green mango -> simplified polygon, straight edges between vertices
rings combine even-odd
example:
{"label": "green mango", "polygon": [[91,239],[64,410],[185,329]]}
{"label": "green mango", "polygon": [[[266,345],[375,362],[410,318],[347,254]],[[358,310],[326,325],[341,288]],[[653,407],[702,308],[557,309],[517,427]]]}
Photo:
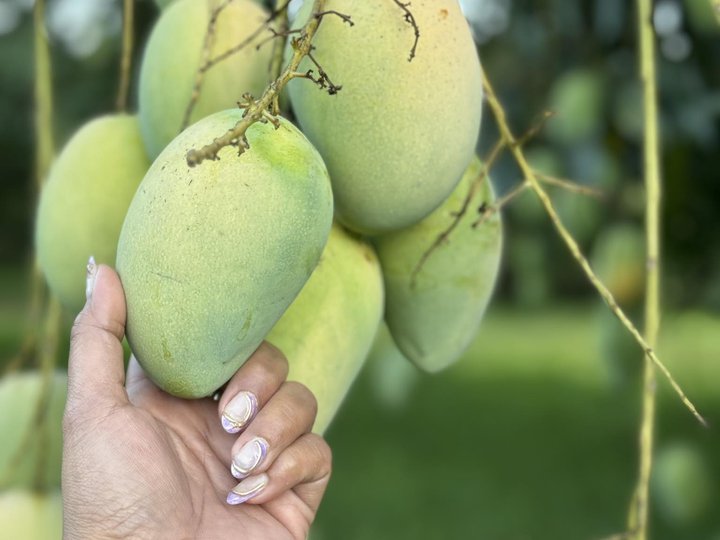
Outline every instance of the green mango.
{"label": "green mango", "polygon": [[62,420],[67,392],[67,378],[65,373],[59,372],[54,373],[50,381],[48,401],[42,432],[34,424],[36,411],[43,391],[43,382],[41,374],[36,371],[11,373],[0,380],[0,438],[0,489],[15,488],[29,489],[39,485],[50,488],[60,488],[62,445]]}
{"label": "green mango", "polygon": [[[307,80],[292,81],[288,89],[294,111],[301,127],[326,160],[333,185],[337,216],[347,227],[362,233],[376,234],[410,226],[425,217],[449,196],[473,157],[480,126],[482,98],[481,68],[470,30],[456,0],[414,0],[409,6],[420,30],[416,57],[407,61],[414,42],[414,29],[404,20],[404,12],[395,2],[384,0],[328,0],[325,8],[351,16],[354,26],[350,26],[334,15],[325,16],[313,41],[313,55],[334,83],[343,87],[336,95],[329,95]],[[312,1],[306,0],[295,24],[299,26],[309,17]],[[306,58],[300,65],[299,72],[318,69]]]}
{"label": "green mango", "polygon": [[618,303],[625,307],[632,308],[640,305],[644,295],[645,287],[646,264],[645,255],[645,238],[642,228],[631,224],[617,224],[607,228],[599,235],[594,244],[591,256],[591,262],[599,277],[615,298]]}
{"label": "green mango", "polygon": [[59,490],[43,494],[34,493],[27,491],[14,490],[0,493],[0,539],[7,540],[60,540],[63,535],[62,497]]}
{"label": "green mango", "polygon": [[378,237],[376,245],[385,280],[386,298],[386,310],[385,319],[395,342],[402,353],[420,368],[429,372],[435,372],[446,367],[458,359],[474,337],[491,296],[499,269],[502,240],[501,222],[497,213],[475,228],[471,227],[479,217],[479,208],[493,205],[494,197],[489,179],[485,176],[475,190],[464,214],[447,239],[434,249],[413,279],[413,272],[423,257],[443,232],[447,230],[464,205],[474,183],[482,173],[484,166],[477,157],[467,170],[458,186],[442,206],[421,222],[404,230]]}
{"label": "green mango", "polygon": [[[150,36],[142,61],[139,84],[139,114],[142,133],[148,154],[153,160],[181,130],[186,109],[189,104],[201,62],[208,20],[215,3],[209,0],[176,0],[162,12]],[[236,53],[212,67],[206,72],[199,97],[190,118],[191,123],[221,110],[233,107],[246,91],[258,97],[266,86],[272,46],[268,44],[256,51],[256,46],[265,36],[263,35]],[[222,10],[217,20],[211,52],[213,58],[238,45],[250,36],[268,18],[268,11],[251,0],[235,0]]]}
{"label": "green mango", "polygon": [[127,337],[133,352],[150,377],[164,390],[187,399],[208,396],[229,379],[260,343],[300,291],[317,264],[328,237],[332,221],[332,195],[327,170],[319,154],[296,127],[283,118],[277,130],[271,124],[255,123],[246,133],[251,148],[239,157],[235,148],[227,147],[220,151],[218,160],[205,162],[191,169],[186,163],[186,153],[226,132],[242,118],[244,110],[230,109],[205,118],[179,135],[152,164],[129,208],[118,243],[117,268],[123,284],[127,302]]}
{"label": "green mango", "polygon": [[[172,3],[176,0],[155,0],[155,4],[157,5],[158,9],[164,10],[166,8]],[[262,0],[252,0],[256,3],[260,5],[265,5],[265,2]]]}
{"label": "green mango", "polygon": [[679,525],[687,525],[698,521],[714,507],[715,491],[713,472],[700,448],[686,441],[676,441],[660,448],[655,459],[654,473],[651,482],[653,498],[659,512],[666,521]]}
{"label": "green mango", "polygon": [[289,361],[290,369],[288,379],[302,382],[313,392],[318,402],[318,413],[314,427],[315,433],[322,433],[326,430],[367,357],[382,318],[383,304],[383,286],[380,266],[372,247],[343,230],[339,225],[334,225],[319,264],[298,296],[266,338],[284,352]]}
{"label": "green mango", "polygon": [[367,365],[367,371],[374,400],[387,411],[400,411],[406,408],[411,401],[412,393],[418,385],[420,374],[413,364],[400,352],[394,342],[387,325],[382,323],[368,356]]}
{"label": "green mango", "polygon": [[118,236],[128,207],[137,188],[150,164],[145,153],[136,116],[117,114],[98,118],[84,125],[67,143],[53,165],[42,193],[36,218],[35,239],[38,261],[52,291],[66,308],[77,313],[85,303],[85,267],[91,254],[100,263],[112,264],[115,259]]}

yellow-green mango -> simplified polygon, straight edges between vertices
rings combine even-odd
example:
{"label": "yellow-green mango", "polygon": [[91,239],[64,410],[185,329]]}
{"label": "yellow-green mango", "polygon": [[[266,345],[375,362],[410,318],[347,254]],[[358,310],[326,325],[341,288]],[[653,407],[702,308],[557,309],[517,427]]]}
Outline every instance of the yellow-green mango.
{"label": "yellow-green mango", "polygon": [[[171,3],[175,1],[176,0],[155,0],[155,3],[160,10],[164,9],[168,7]],[[264,4],[263,0],[252,0],[256,3],[260,5],[264,5]],[[216,4],[217,5],[220,3]]]}
{"label": "yellow-green mango", "polygon": [[302,382],[314,393],[318,402],[318,414],[313,428],[316,433],[322,433],[326,430],[367,357],[382,318],[383,304],[383,286],[380,266],[372,247],[343,230],[339,225],[334,225],[319,264],[298,296],[269,334],[266,339],[281,349],[288,359],[290,367],[288,379]]}
{"label": "yellow-green mango", "polygon": [[501,222],[497,213],[474,229],[474,224],[480,216],[479,209],[490,207],[495,200],[488,176],[484,176],[475,189],[464,214],[446,240],[436,247],[413,279],[413,273],[419,262],[444,231],[448,230],[465,203],[473,185],[483,172],[483,163],[475,159],[450,197],[436,210],[421,222],[404,230],[378,237],[376,245],[385,278],[386,304],[385,319],[395,342],[405,356],[423,370],[434,372],[444,368],[459,358],[474,337],[491,296],[499,269],[502,240]]}
{"label": "yellow-green mango", "polygon": [[0,493],[0,540],[58,540],[62,539],[63,527],[62,498],[59,490],[41,494],[20,490],[13,490]]}
{"label": "yellow-green mango", "polygon": [[[415,39],[413,28],[404,20],[404,13],[395,2],[386,0],[328,0],[324,9],[350,15],[355,26],[350,26],[334,15],[325,16],[313,41],[316,48],[313,55],[334,83],[343,87],[336,95],[329,95],[307,80],[294,80],[288,86],[292,105],[302,130],[316,146],[327,163],[333,185],[337,215],[346,226],[359,232],[374,234],[410,226],[425,217],[448,197],[473,158],[481,120],[482,89],[480,64],[470,30],[456,0],[413,0],[409,7],[417,22],[420,33],[415,59],[407,61]],[[306,0],[294,26],[299,25],[309,17],[312,0]],[[306,58],[299,71],[318,70]]]}
{"label": "yellow-green mango", "polygon": [[206,161],[191,169],[186,163],[186,153],[226,132],[242,118],[243,110],[233,108],[207,117],[178,135],[153,163],[130,206],[118,243],[117,268],[125,290],[128,311],[127,335],[131,348],[150,377],[163,389],[181,397],[194,398],[209,395],[229,379],[259,344],[298,294],[316,266],[326,242],[332,222],[332,195],[327,170],[319,154],[296,127],[282,118],[278,130],[270,124],[256,123],[246,133],[251,148],[239,157],[235,147],[222,148],[217,161]]}
{"label": "yellow-green mango", "polygon": [[67,309],[78,313],[85,301],[85,267],[91,254],[100,263],[114,264],[118,236],[128,207],[137,188],[150,164],[145,153],[136,116],[119,114],[101,117],[86,124],[75,133],[65,146],[53,165],[47,182],[43,190],[36,218],[35,240],[39,264],[51,289]]}
{"label": "yellow-green mango", "polygon": [[[47,394],[43,394],[43,380],[39,371],[9,373],[0,382],[0,459],[0,490],[10,488],[24,488],[29,489],[39,485],[48,488],[60,488],[62,445],[62,420],[67,392],[67,376],[61,372],[52,373]],[[36,412],[42,396],[48,400],[44,417],[43,431],[34,423]]]}
{"label": "yellow-green mango", "polygon": [[645,252],[645,237],[641,227],[630,224],[617,224],[608,228],[601,233],[595,242],[592,253],[591,262],[599,277],[614,296],[617,302],[623,306],[632,308],[640,304],[644,295],[646,267]]}
{"label": "yellow-green mango", "polygon": [[413,392],[417,386],[420,378],[419,372],[398,349],[386,324],[382,322],[368,356],[366,372],[371,382],[371,389],[375,402],[386,410],[398,411],[407,407]]}
{"label": "yellow-green mango", "polygon": [[[208,19],[216,3],[210,0],[176,0],[162,12],[151,34],[143,56],[139,84],[139,114],[143,138],[149,155],[153,160],[181,130],[185,113],[195,85],[197,71],[201,64]],[[272,46],[267,44],[256,51],[256,46],[264,35],[206,71],[199,96],[190,119],[190,124],[215,112],[235,106],[243,94],[248,92],[258,97],[266,86]],[[216,57],[247,39],[268,17],[267,10],[250,0],[235,0],[222,10],[217,20],[210,56]]]}
{"label": "yellow-green mango", "polygon": [[684,526],[699,522],[714,509],[717,510],[716,488],[717,478],[700,446],[685,440],[678,440],[662,446],[657,452],[651,485],[654,503],[663,520],[677,526]]}

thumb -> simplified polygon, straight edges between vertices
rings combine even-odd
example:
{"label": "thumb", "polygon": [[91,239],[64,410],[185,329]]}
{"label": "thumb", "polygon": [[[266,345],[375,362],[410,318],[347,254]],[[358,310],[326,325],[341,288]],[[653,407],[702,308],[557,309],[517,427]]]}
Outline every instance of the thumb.
{"label": "thumb", "polygon": [[92,256],[87,266],[86,287],[86,304],[74,322],[71,338],[68,371],[68,388],[67,409],[84,415],[129,403],[124,386],[125,379],[122,341],[125,332],[126,310],[125,297],[119,277],[113,269],[104,265],[97,265]]}

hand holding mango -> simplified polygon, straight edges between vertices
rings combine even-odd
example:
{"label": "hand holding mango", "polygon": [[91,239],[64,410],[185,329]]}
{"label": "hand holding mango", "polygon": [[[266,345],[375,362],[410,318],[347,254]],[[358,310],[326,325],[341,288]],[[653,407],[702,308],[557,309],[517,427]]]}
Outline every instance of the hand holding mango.
{"label": "hand holding mango", "polygon": [[279,350],[264,342],[232,377],[218,401],[208,399],[184,400],[165,393],[150,381],[133,357],[125,374],[121,341],[125,330],[126,305],[119,277],[110,267],[89,263],[87,277],[87,303],[74,323],[68,372],[68,396],[64,420],[62,488],[65,538],[225,538],[240,531],[249,538],[305,538],[325,489],[331,470],[330,450],[322,438],[309,432],[315,419],[315,398],[304,385],[286,381],[288,362]]}

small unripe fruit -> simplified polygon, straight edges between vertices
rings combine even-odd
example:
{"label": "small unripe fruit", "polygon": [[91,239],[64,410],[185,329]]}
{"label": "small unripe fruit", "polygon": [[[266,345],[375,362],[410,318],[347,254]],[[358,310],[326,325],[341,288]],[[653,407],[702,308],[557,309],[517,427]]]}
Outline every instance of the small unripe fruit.
{"label": "small unripe fruit", "polygon": [[[52,375],[47,395],[43,395],[43,381],[41,373],[36,371],[7,374],[0,382],[0,441],[0,490],[11,488],[32,489],[38,480],[47,488],[60,488],[62,445],[62,420],[67,392],[67,376],[63,373],[57,372]],[[37,407],[42,399],[47,399],[47,408],[44,415],[43,436],[39,436],[38,426],[34,424]]]}
{"label": "small unripe fruit", "polygon": [[114,264],[117,242],[126,211],[138,186],[149,166],[140,135],[137,116],[113,115],[99,118],[86,124],[68,141],[53,166],[41,197],[36,220],[35,239],[39,264],[51,289],[66,308],[77,314],[85,302],[85,265],[92,254],[98,263]]}

